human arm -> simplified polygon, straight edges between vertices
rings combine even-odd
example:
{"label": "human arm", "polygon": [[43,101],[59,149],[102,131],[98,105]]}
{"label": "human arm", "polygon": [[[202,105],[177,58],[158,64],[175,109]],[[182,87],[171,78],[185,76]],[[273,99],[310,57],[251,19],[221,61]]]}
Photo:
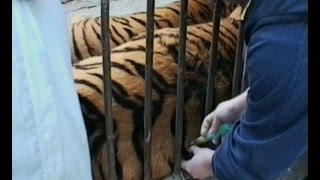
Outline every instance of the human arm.
{"label": "human arm", "polygon": [[249,88],[239,95],[229,100],[223,102],[218,105],[214,111],[213,111],[205,117],[201,127],[201,136],[205,136],[209,134],[216,133],[221,124],[226,123],[232,123],[239,119],[240,116],[244,111],[246,107],[247,103],[246,101]]}
{"label": "human arm", "polygon": [[217,178],[222,179],[275,179],[285,171],[307,148],[307,49],[307,38],[306,23],[302,22],[288,23],[283,25],[275,24],[263,27],[251,37],[248,46],[248,67],[250,90],[248,91],[247,104],[245,115],[241,117],[240,122],[237,122],[232,132],[225,137],[220,146],[216,151],[212,159],[213,170]]}
{"label": "human arm", "polygon": [[[248,67],[250,89],[247,95],[247,103],[245,113],[235,125],[233,129],[224,139],[212,157],[212,174],[215,174],[218,179],[237,179],[241,180],[262,179],[275,179],[281,175],[295,160],[307,150],[307,107],[308,103],[307,98],[307,63],[308,59],[307,48],[307,23],[303,21],[280,25],[275,23],[271,25],[263,27],[251,37],[248,46]],[[191,160],[183,163],[195,168],[190,171],[184,164],[183,168],[187,170],[192,176],[197,175],[207,161],[203,160],[203,165],[198,160],[206,156],[202,151],[197,151]]]}
{"label": "human arm", "polygon": [[[206,116],[202,125],[201,131],[201,135],[205,136],[208,134],[215,133],[221,124],[226,123],[232,122],[239,118],[240,114],[245,110],[246,104],[246,100],[248,89],[247,90],[234,98],[223,102],[219,104],[215,110]],[[181,167],[184,169],[196,179],[204,179],[213,175],[211,164],[214,151],[210,149],[206,148],[200,148],[195,146],[191,146],[190,150],[192,151],[194,155],[192,159],[188,161],[182,161]]]}

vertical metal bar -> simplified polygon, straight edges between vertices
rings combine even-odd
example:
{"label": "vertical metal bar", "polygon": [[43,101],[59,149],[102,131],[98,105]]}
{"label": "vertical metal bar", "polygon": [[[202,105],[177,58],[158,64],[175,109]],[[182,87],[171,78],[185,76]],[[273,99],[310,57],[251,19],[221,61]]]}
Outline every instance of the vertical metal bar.
{"label": "vertical metal bar", "polygon": [[105,113],[108,115],[105,115],[106,129],[107,148],[108,154],[108,167],[109,177],[113,180],[117,180],[115,155],[114,139],[114,135],[113,128],[114,130],[112,111],[112,99],[111,78],[111,74],[110,51],[110,43],[109,20],[109,0],[101,0],[101,8],[102,26],[101,31],[103,39],[102,43],[103,53],[103,71],[104,83],[104,95]]}
{"label": "vertical metal bar", "polygon": [[248,75],[246,70],[247,60],[247,47],[248,46],[244,45],[243,52],[244,53],[243,57],[244,61],[243,66],[243,72],[242,79],[241,88],[241,92],[245,91],[247,89],[248,85]]}
{"label": "vertical metal bar", "polygon": [[182,178],[181,177],[181,159],[182,137],[183,128],[184,110],[184,90],[185,70],[186,48],[187,21],[188,1],[189,0],[181,0],[180,15],[179,42],[178,66],[178,71],[177,94],[176,111],[175,132],[175,151],[174,172],[174,176],[178,179]]}
{"label": "vertical metal bar", "polygon": [[151,159],[151,144],[152,130],[151,132],[152,126],[152,113],[153,109],[152,104],[152,80],[153,58],[153,48],[154,39],[153,41],[154,33],[154,0],[148,0],[147,3],[147,22],[146,31],[147,35],[146,40],[146,66],[145,75],[146,79],[145,90],[145,96],[146,96],[145,100],[144,113],[145,111],[144,122],[144,175],[144,179],[146,180],[150,180],[152,176]]}
{"label": "vertical metal bar", "polygon": [[241,93],[241,83],[244,63],[243,53],[244,47],[244,25],[243,21],[240,22],[239,31],[239,36],[237,44],[236,54],[234,70],[233,78],[232,91],[232,97],[234,97]]}
{"label": "vertical metal bar", "polygon": [[213,4],[214,13],[213,11],[213,30],[211,43],[210,54],[209,72],[208,79],[207,88],[207,92],[205,108],[205,113],[206,115],[210,113],[212,111],[213,107],[213,103],[214,87],[213,88],[215,78],[218,61],[217,56],[218,58],[218,44],[219,36],[220,22],[220,18],[221,14],[220,14],[222,6],[222,0],[216,0],[216,2],[211,4]]}

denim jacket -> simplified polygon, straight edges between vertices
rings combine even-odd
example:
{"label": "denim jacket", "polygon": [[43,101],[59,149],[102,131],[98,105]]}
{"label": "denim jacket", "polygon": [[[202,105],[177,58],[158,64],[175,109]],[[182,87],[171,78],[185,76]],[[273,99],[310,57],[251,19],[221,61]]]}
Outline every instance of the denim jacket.
{"label": "denim jacket", "polygon": [[213,170],[216,177],[221,180],[247,180],[264,179],[271,180],[275,179],[284,173],[290,165],[292,165],[298,157],[307,151],[308,147],[308,129],[307,125],[308,121],[308,73],[308,51],[308,27],[308,13],[307,0],[252,0],[245,16],[245,39],[248,47],[247,58],[247,64],[248,80],[250,88],[247,99],[247,107],[244,113],[236,124],[232,132],[227,135],[222,143],[215,153],[212,159]]}

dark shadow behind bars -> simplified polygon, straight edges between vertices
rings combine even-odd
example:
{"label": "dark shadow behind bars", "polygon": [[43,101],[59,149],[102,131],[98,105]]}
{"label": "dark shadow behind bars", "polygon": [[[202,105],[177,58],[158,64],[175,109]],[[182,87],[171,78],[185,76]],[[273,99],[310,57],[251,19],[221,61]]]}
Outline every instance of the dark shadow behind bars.
{"label": "dark shadow behind bars", "polygon": [[[101,0],[102,35],[103,59],[104,88],[105,108],[106,116],[105,114],[108,158],[108,166],[109,178],[113,180],[117,180],[118,178],[116,173],[115,162],[114,125],[113,123],[112,108],[111,70],[110,53],[109,7],[110,0]],[[151,171],[151,161],[152,113],[152,80],[153,58],[153,52],[154,46],[153,42],[154,34],[154,0],[147,0],[147,19],[146,32],[147,36],[146,41],[146,64],[145,75],[146,79],[145,90],[145,106],[144,110],[145,114],[144,119],[144,156],[143,175],[145,180],[150,180],[152,176]],[[174,170],[173,174],[175,179],[184,179],[182,175],[180,166],[181,158],[182,138],[184,114],[184,91],[185,71],[186,49],[187,20],[188,0],[181,0],[179,39],[178,69],[177,94],[175,132],[175,145]],[[213,14],[213,27],[212,42],[210,50],[210,58],[207,87],[207,92],[205,108],[205,114],[209,113],[213,110],[214,84],[214,80],[216,76],[216,68],[218,63],[218,38],[213,38],[219,36],[220,20],[220,14],[222,6],[222,0],[216,0],[216,2],[212,3],[214,11]],[[245,89],[244,84],[244,79],[242,71],[245,65],[243,55],[243,25],[241,22],[240,29],[240,36],[238,40],[238,44],[233,82],[232,96],[235,96]]]}
{"label": "dark shadow behind bars", "polygon": [[246,53],[244,53],[245,48],[244,35],[244,24],[242,20],[239,27],[239,36],[238,40],[237,45],[235,60],[234,72],[233,76],[232,91],[232,97],[235,97],[246,89],[246,83],[245,85],[246,80],[245,77],[246,79],[245,73],[246,63],[244,55],[246,55]]}

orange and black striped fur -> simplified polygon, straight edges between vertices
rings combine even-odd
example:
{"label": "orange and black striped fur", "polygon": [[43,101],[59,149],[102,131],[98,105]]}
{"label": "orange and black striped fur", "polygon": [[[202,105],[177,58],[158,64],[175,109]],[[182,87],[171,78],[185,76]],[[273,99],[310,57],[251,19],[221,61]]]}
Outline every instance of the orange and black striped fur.
{"label": "orange and black striped fur", "polygon": [[[145,55],[146,45],[145,35],[142,34],[133,38],[126,43],[112,49],[111,58],[112,67],[111,72],[113,101],[112,105],[115,130],[116,162],[116,170],[120,179],[131,180],[141,180],[143,173],[143,132],[145,81]],[[173,170],[176,94],[177,68],[179,41],[179,28],[165,28],[155,32],[154,40],[153,93],[152,103],[153,107],[152,117],[152,169],[153,179],[161,179],[171,174]],[[105,115],[104,103],[102,57],[98,56],[84,60],[74,65],[74,76],[77,90],[80,101],[89,139],[91,157],[93,168],[94,179],[99,180],[108,179],[107,166],[107,161],[104,113]],[[188,159],[187,147],[190,142],[199,135],[200,128],[204,113],[204,109],[209,60],[209,49],[211,44],[212,30],[212,23],[188,26],[187,33],[187,39],[186,70],[183,145],[182,154],[184,159]],[[221,19],[220,33],[219,38],[215,38],[219,41],[218,57],[220,61],[214,86],[215,90],[214,101],[215,106],[222,101],[230,98],[234,61],[235,56],[239,22],[231,18]]]}
{"label": "orange and black striped fur", "polygon": [[[77,62],[86,58],[102,55],[101,37],[102,39],[101,30],[101,18],[99,17],[95,18],[87,17],[73,23],[70,30],[72,42],[72,61]],[[142,12],[122,17],[110,17],[110,41],[111,49],[126,42],[131,38],[141,33],[145,32],[146,20],[146,12]],[[167,27],[179,27],[180,1],[176,1],[164,7],[159,7],[155,9],[155,30]],[[212,19],[212,4],[213,0],[190,0],[188,6],[188,25],[210,22]],[[223,18],[230,11],[225,4],[222,13]]]}

